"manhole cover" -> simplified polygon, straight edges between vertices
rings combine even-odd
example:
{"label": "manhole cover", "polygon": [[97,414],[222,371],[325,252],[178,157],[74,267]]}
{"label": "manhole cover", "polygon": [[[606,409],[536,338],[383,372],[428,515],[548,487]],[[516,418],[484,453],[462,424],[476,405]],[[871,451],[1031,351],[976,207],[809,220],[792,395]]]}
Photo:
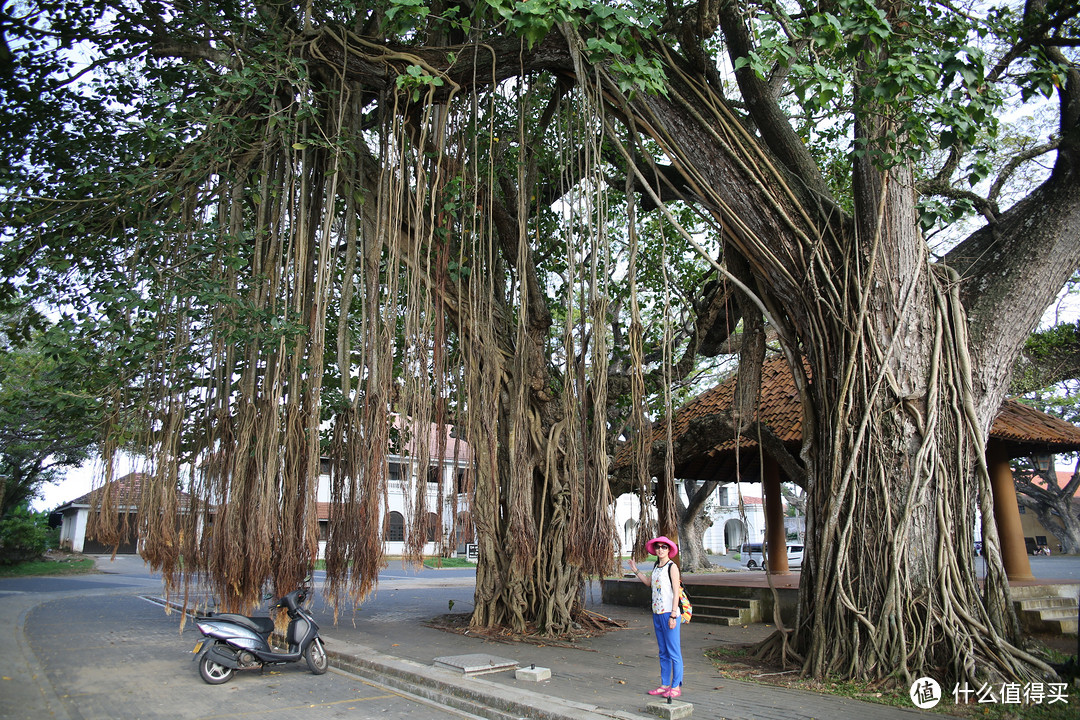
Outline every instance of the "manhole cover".
{"label": "manhole cover", "polygon": [[518,665],[516,661],[487,654],[477,653],[454,656],[447,656],[435,658],[433,662],[435,666],[458,671],[466,675],[480,675],[517,669]]}

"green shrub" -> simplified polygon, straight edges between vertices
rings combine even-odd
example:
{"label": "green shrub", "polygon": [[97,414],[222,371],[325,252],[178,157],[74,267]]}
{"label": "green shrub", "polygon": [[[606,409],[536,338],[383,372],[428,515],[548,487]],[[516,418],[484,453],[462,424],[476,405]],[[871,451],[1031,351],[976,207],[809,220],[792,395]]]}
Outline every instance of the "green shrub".
{"label": "green shrub", "polygon": [[0,521],[0,564],[12,565],[40,558],[48,548],[48,515],[44,513],[32,513],[26,505],[14,509]]}

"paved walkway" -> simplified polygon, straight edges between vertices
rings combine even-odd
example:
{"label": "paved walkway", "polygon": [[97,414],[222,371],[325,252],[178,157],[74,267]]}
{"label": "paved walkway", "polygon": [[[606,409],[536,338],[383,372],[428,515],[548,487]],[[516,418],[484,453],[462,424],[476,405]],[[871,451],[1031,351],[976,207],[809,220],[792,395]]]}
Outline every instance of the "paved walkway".
{"label": "paved walkway", "polygon": [[[628,627],[580,642],[578,647],[496,642],[427,627],[421,623],[351,626],[347,619],[335,627],[323,628],[329,651],[338,653],[338,662],[347,666],[356,661],[373,668],[372,672],[398,673],[393,665],[385,671],[377,669],[380,660],[396,659],[407,662],[411,671],[428,683],[454,682],[471,687],[472,695],[487,696],[490,705],[505,707],[509,697],[521,703],[519,709],[532,708],[527,717],[563,717],[551,703],[555,700],[578,704],[579,710],[610,717],[632,717],[648,714],[648,703],[657,701],[645,693],[659,684],[659,668],[650,616],[642,610],[602,605],[591,609],[627,621]],[[685,668],[684,701],[692,703],[694,717],[792,720],[829,717],[836,720],[905,719],[928,716],[917,708],[902,709],[851,699],[721,678],[704,651],[715,647],[744,644],[764,637],[772,628],[763,625],[729,628],[690,622],[682,631]],[[512,671],[467,678],[431,667],[435,657],[486,654],[515,661],[522,667],[549,667],[552,679],[538,683],[516,679]],[[565,717],[582,717],[570,711]]]}

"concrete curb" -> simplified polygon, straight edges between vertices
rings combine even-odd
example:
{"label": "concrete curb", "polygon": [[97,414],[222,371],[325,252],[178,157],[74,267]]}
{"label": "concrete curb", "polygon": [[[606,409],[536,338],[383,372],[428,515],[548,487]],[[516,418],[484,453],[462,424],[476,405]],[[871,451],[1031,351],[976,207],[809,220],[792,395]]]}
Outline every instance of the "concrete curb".
{"label": "concrete curb", "polygon": [[384,655],[368,647],[339,640],[330,640],[326,649],[332,665],[336,668],[422,698],[492,720],[515,720],[523,717],[541,720],[644,720],[643,716],[601,708],[595,705],[575,702],[525,689],[513,688],[476,677],[465,676],[456,672]]}

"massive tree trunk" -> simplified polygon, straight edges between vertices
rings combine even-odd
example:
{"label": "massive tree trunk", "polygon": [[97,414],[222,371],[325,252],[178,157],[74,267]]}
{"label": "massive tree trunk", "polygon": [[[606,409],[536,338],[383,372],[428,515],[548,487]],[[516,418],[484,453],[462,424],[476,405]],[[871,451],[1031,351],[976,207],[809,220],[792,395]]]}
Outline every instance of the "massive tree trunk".
{"label": "massive tree trunk", "polygon": [[[584,464],[580,432],[580,415],[566,405],[569,398],[545,393],[549,382],[543,354],[550,319],[541,307],[527,332],[519,335],[510,324],[490,328],[461,326],[463,336],[476,339],[468,351],[482,372],[470,380],[475,407],[467,414],[467,436],[476,453],[476,480],[471,507],[476,524],[479,555],[472,626],[487,628],[508,628],[516,632],[537,631],[553,636],[570,635],[580,620],[584,571],[596,562],[583,548],[591,543],[607,566],[612,565],[614,534],[600,529],[592,535],[578,513],[587,500],[606,502],[602,492],[597,496],[595,478]],[[497,337],[485,335],[494,328]]]}
{"label": "massive tree trunk", "polygon": [[704,533],[714,524],[706,511],[708,500],[718,485],[718,481],[701,482],[683,479],[682,485],[689,500],[684,504],[681,493],[676,494],[676,506],[678,518],[678,531],[679,549],[678,564],[685,573],[710,569],[713,565],[708,561],[703,541]]}
{"label": "massive tree trunk", "polygon": [[[1008,657],[1001,644],[1015,635],[1008,615],[1000,567],[992,568],[985,606],[980,601],[971,548],[959,541],[974,524],[977,486],[988,492],[988,477],[979,468],[985,427],[963,412],[969,382],[963,309],[949,291],[950,278],[932,268],[918,229],[912,174],[902,165],[882,171],[866,156],[855,160],[855,223],[839,230],[829,263],[844,272],[830,289],[834,295],[806,299],[830,310],[814,313],[812,304],[804,304],[806,319],[792,319],[809,350],[810,376],[805,379],[804,408],[812,432],[804,436],[804,454],[809,467],[807,546],[810,558],[804,557],[799,618],[792,641],[807,673],[818,676],[845,670],[862,677],[883,677],[898,669],[906,673],[929,661],[949,665],[949,675],[975,680],[973,647],[985,642],[995,657]],[[856,141],[872,146],[893,129],[886,119],[870,116],[857,120]]]}

